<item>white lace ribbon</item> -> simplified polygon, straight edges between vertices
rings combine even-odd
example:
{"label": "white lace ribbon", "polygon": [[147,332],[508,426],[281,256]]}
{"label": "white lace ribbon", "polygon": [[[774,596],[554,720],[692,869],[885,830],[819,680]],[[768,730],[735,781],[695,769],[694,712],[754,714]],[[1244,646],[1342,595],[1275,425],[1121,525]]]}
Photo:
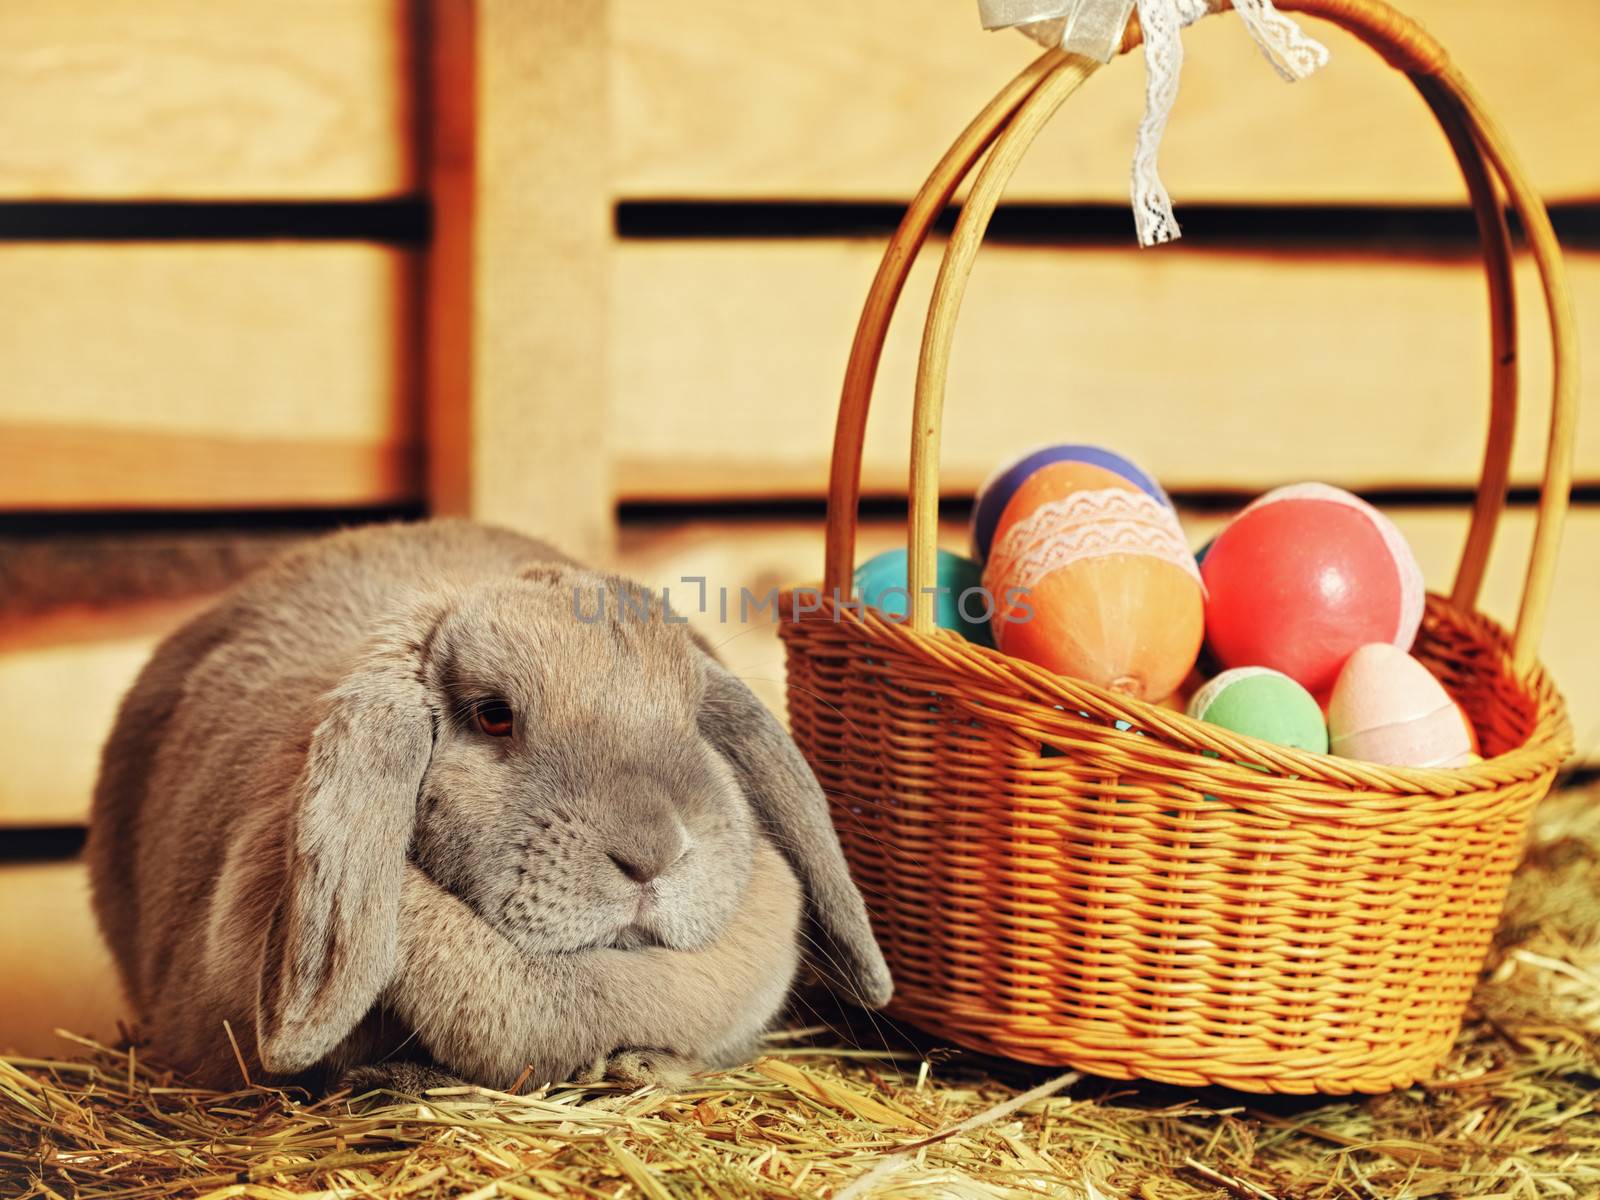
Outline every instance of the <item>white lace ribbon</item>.
{"label": "white lace ribbon", "polygon": [[1135,487],[1080,490],[1042,504],[1007,528],[992,548],[983,573],[984,587],[995,597],[1013,588],[1031,590],[1056,571],[1084,559],[1117,556],[1157,557],[1186,572],[1204,592],[1204,581],[1172,508]]}
{"label": "white lace ribbon", "polygon": [[1116,52],[1131,11],[1138,6],[1147,72],[1146,107],[1139,127],[1132,167],[1131,196],[1139,242],[1146,247],[1178,238],[1181,232],[1157,167],[1159,145],[1177,95],[1183,56],[1180,30],[1208,13],[1232,6],[1261,50],[1283,78],[1292,81],[1304,78],[1328,62],[1326,47],[1303,33],[1295,22],[1276,10],[1271,0],[1161,0],[978,0],[982,24],[988,29],[1015,27],[1042,43],[1107,62]]}

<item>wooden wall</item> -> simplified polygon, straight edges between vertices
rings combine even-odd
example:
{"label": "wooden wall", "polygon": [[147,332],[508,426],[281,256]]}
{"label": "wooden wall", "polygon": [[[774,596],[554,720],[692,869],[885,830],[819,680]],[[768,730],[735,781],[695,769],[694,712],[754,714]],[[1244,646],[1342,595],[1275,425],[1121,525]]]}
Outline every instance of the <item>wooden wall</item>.
{"label": "wooden wall", "polygon": [[[715,0],[115,0],[11,0],[0,7],[0,552],[0,585],[42,546],[77,537],[114,544],[126,529],[224,540],[238,527],[284,539],[341,521],[434,511],[471,512],[539,532],[661,584],[687,574],[761,590],[820,572],[819,508],[842,365],[859,306],[897,211],[962,124],[1034,51],[1018,34],[983,35],[968,0],[820,0],[788,7]],[[942,483],[955,512],[996,459],[1039,440],[1100,440],[1134,455],[1197,506],[1187,525],[1197,543],[1215,526],[1217,498],[1313,476],[1381,494],[1416,546],[1434,587],[1449,585],[1486,425],[1488,354],[1483,288],[1447,147],[1404,80],[1340,34],[1327,72],[1290,88],[1275,78],[1231,17],[1190,30],[1182,93],[1162,158],[1189,239],[1176,247],[1137,251],[1124,195],[1143,68],[1123,61],[1092,79],[1045,134],[1018,176],[973,279],[953,363]],[[227,575],[227,568],[151,589],[132,566],[90,604],[0,599],[0,722],[11,767],[0,779],[0,861],[73,846],[116,701],[152,645]],[[1550,44],[1575,64],[1600,54],[1600,6],[1525,0],[1509,23],[1503,0],[1408,0],[1474,79],[1523,156],[1566,234],[1583,338],[1600,344],[1600,91],[1593,71],[1551,68]],[[111,1033],[116,1001],[71,862],[0,864],[0,1043],[41,1048],[55,1022]],[[1600,584],[1600,422],[1581,423],[1574,509],[1545,657],[1572,700],[1581,758],[1600,763],[1600,673],[1587,613]],[[869,495],[903,496],[913,362],[932,264],[915,271],[887,350],[863,468]],[[1513,616],[1547,409],[1548,357],[1529,319],[1515,494],[1484,601],[1491,613]],[[781,662],[771,628],[706,628],[765,697],[781,700]],[[863,555],[902,536],[891,506],[863,532]]]}
{"label": "wooden wall", "polygon": [[[414,249],[362,239],[265,241],[261,232],[307,230],[308,203],[352,204],[417,194],[420,184],[417,12],[392,0],[159,0],[132,6],[112,0],[20,0],[0,6],[0,105],[8,129],[0,173],[0,287],[8,317],[0,325],[0,507],[16,510],[352,505],[414,500],[418,493]],[[222,236],[139,238],[151,204],[232,203],[190,223]],[[236,206],[254,203],[256,224]]]}
{"label": "wooden wall", "polygon": [[[1018,34],[980,32],[973,5],[915,0],[815,0],[807,5],[761,6],[734,0],[612,0],[616,190],[625,197],[900,199],[925,175],[937,153],[1038,47]],[[1186,56],[1179,100],[1162,154],[1163,173],[1176,199],[1238,203],[1457,202],[1461,186],[1441,137],[1405,80],[1354,39],[1324,24],[1307,27],[1333,51],[1333,65],[1304,85],[1284,86],[1231,16],[1202,22],[1184,33]],[[1592,200],[1600,179],[1600,163],[1582,149],[1600,142],[1594,82],[1588,71],[1559,65],[1580,62],[1600,44],[1600,12],[1568,0],[1521,0],[1513,20],[1496,0],[1410,0],[1398,6],[1440,38],[1491,106],[1546,196],[1553,200]],[[1091,82],[1041,140],[1010,192],[1011,200],[1125,202],[1131,139],[1143,102],[1142,66],[1124,64]]]}

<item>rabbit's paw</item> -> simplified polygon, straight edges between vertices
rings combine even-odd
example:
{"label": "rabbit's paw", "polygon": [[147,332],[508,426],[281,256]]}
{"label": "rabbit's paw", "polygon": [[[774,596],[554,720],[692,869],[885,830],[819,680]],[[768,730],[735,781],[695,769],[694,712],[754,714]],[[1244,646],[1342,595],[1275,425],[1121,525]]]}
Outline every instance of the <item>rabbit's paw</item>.
{"label": "rabbit's paw", "polygon": [[657,1086],[672,1088],[684,1085],[693,1073],[703,1068],[702,1064],[670,1051],[654,1048],[622,1047],[602,1056],[577,1077],[581,1083],[615,1082],[634,1088]]}
{"label": "rabbit's paw", "polygon": [[383,1090],[419,1097],[428,1090],[433,1088],[465,1086],[465,1081],[433,1066],[401,1061],[389,1063],[369,1064],[350,1068],[339,1078],[337,1089],[348,1090],[354,1095]]}

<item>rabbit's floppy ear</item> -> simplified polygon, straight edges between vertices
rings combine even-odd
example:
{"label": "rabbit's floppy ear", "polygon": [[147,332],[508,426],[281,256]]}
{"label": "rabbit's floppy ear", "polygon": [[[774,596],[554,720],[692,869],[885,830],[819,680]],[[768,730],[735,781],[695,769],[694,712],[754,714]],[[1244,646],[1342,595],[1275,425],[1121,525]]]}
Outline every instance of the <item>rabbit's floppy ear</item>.
{"label": "rabbit's floppy ear", "polygon": [[704,693],[699,721],[701,733],[731,765],[764,828],[791,863],[805,888],[809,918],[818,941],[818,967],[832,975],[859,1003],[876,1008],[887,1003],[893,991],[889,970],[874,938],[860,893],[850,878],[824,794],[794,742],[768,710],[745,685],[707,654]]}
{"label": "rabbit's floppy ear", "polygon": [[263,1067],[278,1075],[310,1069],[334,1049],[367,1013],[395,972],[400,895],[421,783],[431,758],[437,713],[426,677],[428,650],[444,610],[421,606],[410,615],[390,619],[377,629],[353,669],[327,693],[295,788],[283,886],[268,927],[257,1004],[257,1042]]}

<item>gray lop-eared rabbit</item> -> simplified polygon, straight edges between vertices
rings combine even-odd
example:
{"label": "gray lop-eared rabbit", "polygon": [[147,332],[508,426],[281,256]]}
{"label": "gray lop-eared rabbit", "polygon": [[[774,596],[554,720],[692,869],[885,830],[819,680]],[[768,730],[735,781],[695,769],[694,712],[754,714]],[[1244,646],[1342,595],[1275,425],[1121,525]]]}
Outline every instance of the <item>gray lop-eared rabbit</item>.
{"label": "gray lop-eared rabbit", "polygon": [[233,1042],[256,1079],[379,1083],[456,1077],[500,1088],[599,1072],[639,1082],[745,1058],[786,1000],[804,936],[817,948],[817,965],[865,1005],[882,1006],[892,987],[813,775],[780,725],[680,622],[640,616],[642,589],[580,568],[537,541],[462,520],[346,531],[309,544],[269,565],[163,642],[124,701],[101,761],[88,849],[95,909],[141,1023],[161,1053],[196,1079],[228,1087],[240,1081]]}

